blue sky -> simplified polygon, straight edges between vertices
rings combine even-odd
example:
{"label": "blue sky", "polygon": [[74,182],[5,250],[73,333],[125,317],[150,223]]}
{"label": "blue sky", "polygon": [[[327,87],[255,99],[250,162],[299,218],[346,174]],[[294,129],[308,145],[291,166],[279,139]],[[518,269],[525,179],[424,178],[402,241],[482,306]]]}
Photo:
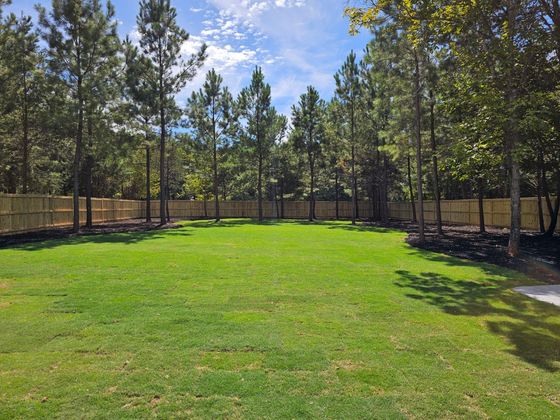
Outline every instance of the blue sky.
{"label": "blue sky", "polygon": [[[280,112],[287,114],[299,95],[305,91],[307,85],[313,84],[327,100],[332,96],[334,88],[333,75],[342,64],[352,48],[360,54],[369,38],[366,33],[353,37],[348,34],[348,23],[342,12],[347,0],[171,0],[178,12],[178,23],[191,34],[191,39],[183,48],[184,54],[189,54],[205,42],[209,45],[209,58],[203,70],[178,97],[179,104],[184,102],[192,90],[200,87],[206,71],[213,67],[223,75],[226,83],[235,94],[248,83],[254,65],[262,66],[268,82],[272,85],[273,102]],[[113,0],[120,25],[120,34],[136,38],[135,21],[139,3],[135,0]],[[51,0],[13,0],[10,11],[32,13],[34,4],[39,3],[48,7]]]}

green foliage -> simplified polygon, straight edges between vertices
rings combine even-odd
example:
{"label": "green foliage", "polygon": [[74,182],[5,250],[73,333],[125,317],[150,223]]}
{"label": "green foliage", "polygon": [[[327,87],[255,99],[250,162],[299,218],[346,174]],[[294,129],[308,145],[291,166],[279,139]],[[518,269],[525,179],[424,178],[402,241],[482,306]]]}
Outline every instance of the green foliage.
{"label": "green foliage", "polygon": [[[425,184],[424,197],[435,198],[433,166],[438,162],[442,198],[472,198],[483,180],[486,197],[508,196],[514,187],[507,181],[513,162],[520,163],[521,194],[552,196],[560,183],[559,86],[560,15],[549,0],[500,2],[482,1],[404,1],[384,0],[352,2],[346,11],[353,31],[363,28],[372,34],[360,61],[352,51],[335,77],[334,98],[325,104],[311,88],[292,109],[292,128],[272,107],[271,90],[260,68],[256,68],[250,83],[234,101],[220,75],[211,70],[201,91],[194,92],[185,110],[178,108],[174,98],[197,73],[207,54],[206,46],[185,58],[180,49],[190,37],[177,23],[177,12],[169,0],[142,0],[138,16],[139,44],[117,40],[115,11],[111,4],[95,0],[55,1],[50,9],[39,7],[39,27],[44,43],[37,42],[37,33],[30,18],[1,15],[0,22],[0,105],[0,191],[21,192],[27,183],[30,191],[65,194],[72,190],[77,167],[82,195],[90,177],[94,194],[134,198],[145,197],[146,145],[151,153],[151,189],[154,195],[165,196],[167,177],[173,182],[172,197],[209,196],[225,199],[306,198],[313,190],[319,198],[333,200],[357,196],[370,202],[380,218],[384,201],[414,198],[414,185]],[[75,155],[80,130],[84,136],[82,157]],[[416,138],[420,137],[419,154],[415,154]],[[415,109],[416,98],[421,103],[418,114]],[[154,148],[159,134],[160,149]],[[425,163],[418,169],[417,158]],[[314,186],[309,188],[313,170]],[[166,162],[174,167],[166,172]]]}
{"label": "green foliage", "polygon": [[303,152],[311,156],[317,156],[321,151],[321,145],[324,134],[324,116],[326,108],[325,102],[321,99],[317,90],[313,87],[309,86],[306,93],[301,95],[298,103],[292,107],[292,122],[293,126],[292,137],[294,146],[298,151]]}
{"label": "green foliage", "polygon": [[256,188],[259,207],[262,211],[263,191],[266,187],[265,173],[274,147],[284,136],[287,128],[287,118],[277,113],[276,109],[271,104],[271,89],[269,84],[265,82],[264,75],[261,68],[257,67],[253,72],[250,85],[242,90],[237,101],[240,129],[240,135],[243,151],[247,155],[250,162],[250,171],[256,175],[256,183],[253,184]]}
{"label": "green foliage", "polygon": [[146,57],[150,58],[157,71],[157,85],[159,102],[158,106],[167,110],[173,107],[173,96],[177,93],[194,77],[206,58],[206,45],[202,46],[200,50],[184,61],[180,53],[183,44],[189,40],[190,36],[186,31],[178,26],[176,9],[171,6],[170,0],[141,0],[139,13],[137,19],[137,25],[140,36],[140,46]]}

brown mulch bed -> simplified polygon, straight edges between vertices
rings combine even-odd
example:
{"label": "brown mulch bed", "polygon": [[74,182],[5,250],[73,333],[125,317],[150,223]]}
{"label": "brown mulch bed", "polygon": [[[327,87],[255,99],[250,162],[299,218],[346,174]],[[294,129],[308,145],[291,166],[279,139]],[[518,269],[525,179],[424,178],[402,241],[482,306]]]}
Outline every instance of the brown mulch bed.
{"label": "brown mulch bed", "polygon": [[131,233],[180,228],[173,219],[169,224],[162,225],[154,222],[148,223],[141,219],[133,219],[124,221],[100,224],[96,225],[90,229],[82,228],[79,233],[75,233],[69,228],[60,228],[12,235],[0,236],[0,248],[8,247],[27,243],[38,242],[54,239],[59,239],[70,238],[80,236],[97,235],[117,233]]}
{"label": "brown mulch bed", "polygon": [[523,232],[521,240],[522,255],[518,258],[512,258],[507,255],[509,233],[507,229],[498,229],[488,228],[486,234],[480,234],[478,228],[473,226],[444,226],[444,237],[438,238],[435,226],[430,225],[426,226],[426,241],[422,244],[418,244],[417,224],[404,223],[391,223],[390,226],[408,232],[407,242],[415,247],[452,256],[479,262],[485,262],[520,271],[540,281],[553,284],[560,284],[560,235],[548,238],[533,232]]}

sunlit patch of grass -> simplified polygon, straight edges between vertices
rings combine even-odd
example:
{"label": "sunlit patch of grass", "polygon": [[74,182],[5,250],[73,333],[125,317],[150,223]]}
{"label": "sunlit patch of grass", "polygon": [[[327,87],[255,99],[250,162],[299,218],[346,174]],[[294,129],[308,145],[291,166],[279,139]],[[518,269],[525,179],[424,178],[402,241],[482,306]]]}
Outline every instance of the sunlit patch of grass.
{"label": "sunlit patch of grass", "polygon": [[136,418],[140,417],[239,418],[444,418],[560,418],[560,314],[555,307],[526,298],[510,290],[515,285],[532,282],[515,272],[414,249],[405,244],[403,232],[332,222],[321,223],[227,220],[217,224],[210,222],[184,222],[181,229],[83,237],[34,243],[0,251],[0,418],[59,417]]}

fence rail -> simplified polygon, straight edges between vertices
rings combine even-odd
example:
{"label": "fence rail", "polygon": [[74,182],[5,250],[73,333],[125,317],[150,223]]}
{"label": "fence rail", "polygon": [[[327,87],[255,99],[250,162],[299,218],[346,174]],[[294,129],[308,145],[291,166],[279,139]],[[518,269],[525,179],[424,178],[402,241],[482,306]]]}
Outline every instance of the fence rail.
{"label": "fence rail", "polygon": [[[71,226],[73,219],[73,208],[72,197],[38,195],[0,194],[0,234],[20,233]],[[103,223],[145,217],[145,202],[137,200],[104,199],[94,198],[92,202],[94,223]],[[479,221],[478,200],[443,200],[442,205],[442,219],[445,224],[477,225]],[[214,202],[190,201],[169,201],[170,217],[182,219],[214,218]],[[484,201],[485,220],[488,226],[507,228],[510,223],[510,199],[490,199]],[[220,212],[222,218],[258,218],[258,206],[256,201],[225,201],[220,203]],[[537,204],[537,198],[522,198],[522,229],[535,230],[539,228]],[[309,207],[308,203],[303,201],[284,201],[283,217],[290,219],[304,219],[308,217]],[[404,202],[389,203],[390,218],[398,220],[410,220],[412,217],[411,204]],[[320,219],[334,219],[336,215],[336,203],[320,201],[316,203],[316,217]],[[280,203],[268,201],[263,204],[264,218],[277,218],[282,212]],[[427,224],[435,222],[435,203],[427,200],[424,207]],[[352,212],[351,202],[339,202],[339,216],[343,219],[350,219]],[[359,216],[363,218],[371,217],[372,209],[369,202],[363,201],[359,203]],[[80,221],[85,223],[85,198],[80,198]],[[159,204],[154,202],[152,208],[152,217],[159,218]],[[549,220],[545,210],[545,222],[548,226]]]}

